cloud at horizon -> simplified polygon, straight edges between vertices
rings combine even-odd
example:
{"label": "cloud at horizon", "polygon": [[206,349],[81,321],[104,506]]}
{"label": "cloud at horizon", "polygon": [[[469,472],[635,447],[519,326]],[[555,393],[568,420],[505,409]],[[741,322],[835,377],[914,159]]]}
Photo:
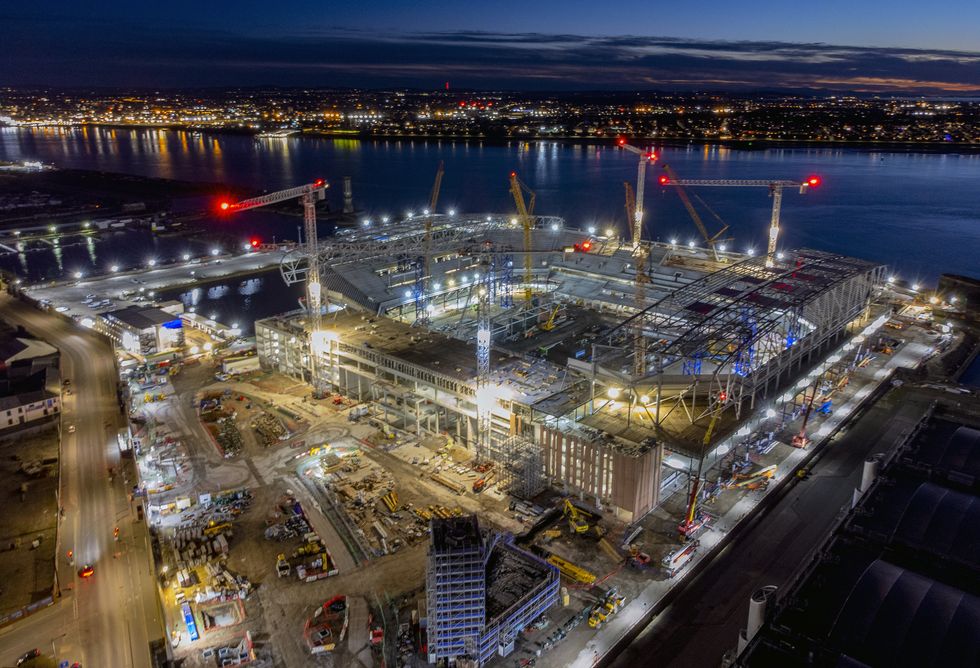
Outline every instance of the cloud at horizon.
{"label": "cloud at horizon", "polygon": [[378,32],[353,29],[308,29],[292,35],[258,36],[230,30],[172,29],[135,24],[111,26],[99,21],[49,20],[41,31],[32,20],[1,16],[0,85],[76,87],[201,87],[278,85],[285,86],[437,89],[447,80],[457,89],[497,89],[555,91],[596,90],[799,90],[871,93],[980,95],[980,53],[953,50],[848,46],[819,43],[705,40],[630,35],[610,36],[480,31]]}

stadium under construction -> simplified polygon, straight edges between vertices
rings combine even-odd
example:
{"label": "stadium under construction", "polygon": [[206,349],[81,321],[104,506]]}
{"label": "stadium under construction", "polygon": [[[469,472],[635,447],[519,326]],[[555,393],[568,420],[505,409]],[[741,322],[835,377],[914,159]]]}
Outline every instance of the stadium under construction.
{"label": "stadium under construction", "polygon": [[[559,218],[519,215],[425,215],[375,228],[365,227],[318,242],[315,289],[322,297],[322,317],[299,310],[256,322],[257,347],[262,366],[371,405],[373,415],[396,431],[421,437],[442,435],[473,452],[476,461],[498,462],[502,487],[526,499],[552,484],[632,522],[656,507],[668,482],[723,455],[733,435],[741,434],[763,413],[779,412],[797,396],[792,387],[833,356],[848,335],[858,334],[868,322],[871,302],[884,284],[884,267],[862,260],[810,249],[753,255],[725,252],[718,246],[694,247],[619,238],[612,230],[572,229]],[[289,284],[307,280],[310,264],[302,252],[285,257],[280,270]]]}

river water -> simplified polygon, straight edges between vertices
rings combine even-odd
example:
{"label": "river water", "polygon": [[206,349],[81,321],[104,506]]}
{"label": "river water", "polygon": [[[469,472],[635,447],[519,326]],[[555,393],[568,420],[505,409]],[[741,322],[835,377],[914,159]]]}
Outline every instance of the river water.
{"label": "river water", "polygon": [[[514,142],[500,146],[453,141],[362,140],[294,137],[278,141],[231,135],[200,135],[171,131],[99,129],[20,129],[0,128],[0,161],[40,160],[64,168],[93,169],[193,181],[215,181],[275,191],[324,176],[334,185],[329,196],[333,208],[341,208],[341,177],[352,176],[355,206],[376,223],[382,215],[397,216],[426,205],[439,160],[446,162],[438,208],[473,212],[514,210],[508,190],[508,174],[515,170],[537,195],[536,212],[563,216],[572,226],[616,227],[625,235],[623,181],[636,182],[636,157],[610,145]],[[899,277],[924,284],[934,283],[941,272],[980,275],[980,155],[893,152],[843,148],[779,148],[751,151],[692,144],[663,147],[662,158],[682,178],[799,179],[816,173],[824,182],[804,196],[788,189],[783,198],[781,247],[810,247],[858,256],[888,264]],[[145,254],[161,259],[186,252],[205,254],[209,239],[170,239],[131,234],[64,248],[56,262],[52,252],[0,257],[0,266],[35,278],[99,271],[122,254],[137,264]],[[690,191],[708,206],[695,201],[710,231],[718,230],[721,219],[730,225],[734,249],[763,249],[772,205],[765,188],[702,188]],[[229,309],[242,321],[292,307],[300,292],[286,289],[274,272],[251,283],[231,282],[225,291],[203,290],[201,308]],[[647,237],[684,242],[696,239],[697,231],[675,192],[655,183],[662,170],[655,166],[647,172]],[[253,234],[295,239],[298,219],[261,213],[242,215],[234,224],[243,241]],[[214,221],[214,230],[228,233],[228,221]]]}

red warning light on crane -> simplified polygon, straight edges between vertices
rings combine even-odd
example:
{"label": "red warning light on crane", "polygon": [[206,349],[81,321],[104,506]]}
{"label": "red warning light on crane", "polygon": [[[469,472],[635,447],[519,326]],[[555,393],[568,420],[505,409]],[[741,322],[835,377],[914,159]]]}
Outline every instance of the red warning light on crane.
{"label": "red warning light on crane", "polygon": [[258,248],[261,242],[259,238],[255,237],[251,238],[249,243],[252,248]]}
{"label": "red warning light on crane", "polygon": [[313,184],[314,186],[319,188],[325,185],[325,180],[321,178],[322,179],[316,179]]}
{"label": "red warning light on crane", "polygon": [[514,178],[517,176],[516,171],[512,171],[510,174],[511,179],[512,178]]}
{"label": "red warning light on crane", "polygon": [[812,175],[807,178],[806,183],[809,187],[816,187],[820,185],[822,180],[817,175]]}
{"label": "red warning light on crane", "polygon": [[665,185],[669,183],[670,181],[669,177],[665,175],[661,175],[658,180],[661,185]]}
{"label": "red warning light on crane", "polygon": [[720,391],[718,395],[718,399],[720,403],[722,403],[726,402],[728,397],[727,392],[723,391]]}
{"label": "red warning light on crane", "polygon": [[623,146],[627,143],[625,137],[619,137],[617,141],[617,142],[619,146]]}
{"label": "red warning light on crane", "polygon": [[219,205],[220,210],[225,211],[226,211],[231,207],[230,203],[226,201],[222,201]]}

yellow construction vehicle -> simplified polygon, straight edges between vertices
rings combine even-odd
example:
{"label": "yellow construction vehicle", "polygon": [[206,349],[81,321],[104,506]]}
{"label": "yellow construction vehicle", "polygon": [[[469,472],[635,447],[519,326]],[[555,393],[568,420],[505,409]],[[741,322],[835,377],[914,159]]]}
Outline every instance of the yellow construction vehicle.
{"label": "yellow construction vehicle", "polygon": [[291,566],[287,561],[284,554],[280,553],[277,557],[276,567],[277,573],[280,578],[288,576],[291,571]]}
{"label": "yellow construction vehicle", "polygon": [[555,319],[558,314],[561,307],[561,304],[556,304],[553,309],[547,321],[538,326],[543,331],[552,331],[555,327]]}
{"label": "yellow construction vehicle", "polygon": [[212,537],[226,530],[226,529],[230,529],[232,525],[230,523],[226,523],[216,524],[212,522],[208,527],[204,529],[204,534],[209,537]]}
{"label": "yellow construction vehicle", "polygon": [[564,513],[573,532],[581,534],[586,533],[589,529],[589,525],[585,518],[585,514],[573,505],[569,499],[566,499],[564,503]]}
{"label": "yellow construction vehicle", "polygon": [[560,537],[562,532],[559,528],[554,528],[542,532],[541,537],[546,540],[551,540]]}
{"label": "yellow construction vehicle", "polygon": [[556,555],[552,554],[545,560],[549,563],[557,567],[562,575],[579,582],[588,585],[592,585],[597,579],[595,575]]}
{"label": "yellow construction vehicle", "polygon": [[588,621],[590,627],[595,629],[599,628],[606,619],[609,614],[609,612],[603,604],[596,604],[592,609]]}

